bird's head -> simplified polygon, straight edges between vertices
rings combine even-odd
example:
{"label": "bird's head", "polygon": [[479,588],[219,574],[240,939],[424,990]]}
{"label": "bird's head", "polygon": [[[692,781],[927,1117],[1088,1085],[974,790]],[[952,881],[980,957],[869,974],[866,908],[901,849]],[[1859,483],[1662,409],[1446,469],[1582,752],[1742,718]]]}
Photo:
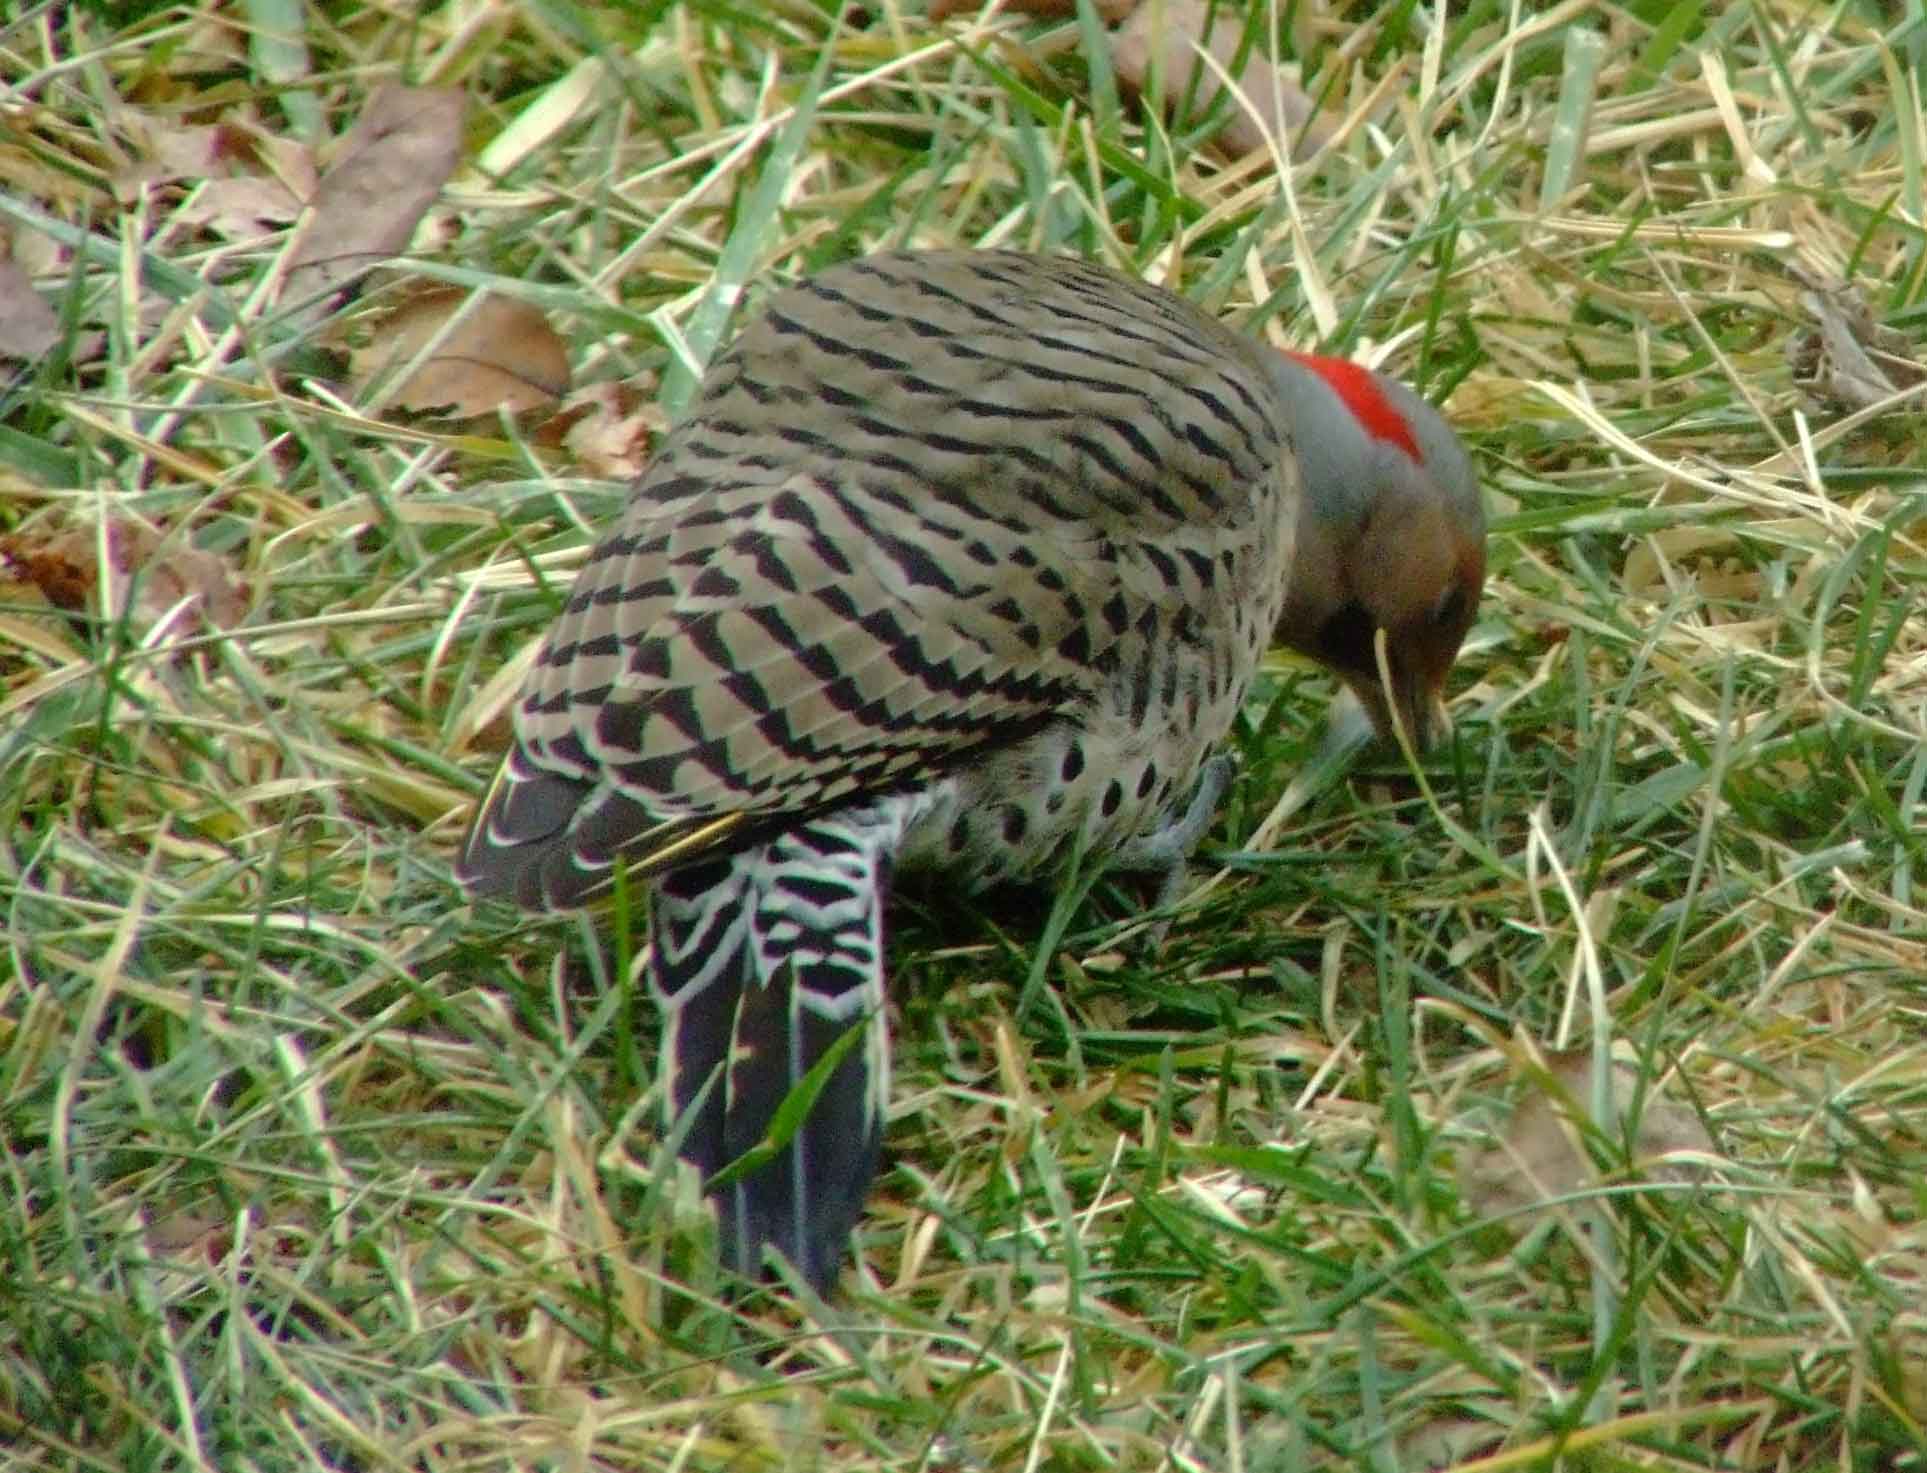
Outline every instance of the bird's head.
{"label": "bird's head", "polygon": [[[1395,741],[1394,712],[1417,748],[1423,748],[1446,727],[1441,688],[1473,619],[1485,577],[1484,516],[1480,493],[1466,452],[1438,412],[1403,384],[1345,360],[1281,352],[1272,364],[1296,418],[1296,447],[1303,473],[1303,497],[1291,583],[1277,632],[1281,642],[1331,667],[1362,700],[1380,737]],[[1384,630],[1391,691],[1380,678],[1375,646],[1377,631]]]}

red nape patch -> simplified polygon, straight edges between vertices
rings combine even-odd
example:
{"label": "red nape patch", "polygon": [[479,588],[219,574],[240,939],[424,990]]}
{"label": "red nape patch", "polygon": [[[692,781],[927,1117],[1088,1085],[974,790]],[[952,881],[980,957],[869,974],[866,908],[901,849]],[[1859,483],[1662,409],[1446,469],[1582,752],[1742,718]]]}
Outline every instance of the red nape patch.
{"label": "red nape patch", "polygon": [[1287,356],[1314,372],[1328,384],[1367,433],[1400,449],[1415,463],[1422,463],[1422,455],[1408,422],[1385,395],[1369,370],[1348,360],[1285,350]]}

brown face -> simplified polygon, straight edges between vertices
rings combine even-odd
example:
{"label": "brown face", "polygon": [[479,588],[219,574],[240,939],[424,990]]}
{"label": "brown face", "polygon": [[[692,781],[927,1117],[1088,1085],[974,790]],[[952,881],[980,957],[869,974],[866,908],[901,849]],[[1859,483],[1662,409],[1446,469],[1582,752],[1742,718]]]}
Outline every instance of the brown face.
{"label": "brown face", "polygon": [[[1484,578],[1484,546],[1456,535],[1430,507],[1391,526],[1370,528],[1362,541],[1348,596],[1321,622],[1310,653],[1333,668],[1362,700],[1381,739],[1396,742],[1393,713],[1404,726],[1415,749],[1424,749],[1443,729],[1441,698],[1444,682],[1473,621]],[[1385,630],[1390,696],[1379,673],[1375,643],[1378,630]]]}

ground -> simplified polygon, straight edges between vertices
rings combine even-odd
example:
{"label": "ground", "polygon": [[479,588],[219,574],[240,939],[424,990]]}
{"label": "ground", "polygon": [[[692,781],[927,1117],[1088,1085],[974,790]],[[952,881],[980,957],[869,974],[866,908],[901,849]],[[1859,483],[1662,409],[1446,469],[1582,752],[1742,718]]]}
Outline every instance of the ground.
{"label": "ground", "polygon": [[[1927,16],[1878,3],[1286,6],[1237,38],[1278,42],[1316,116],[1305,146],[1226,154],[1202,79],[1159,115],[1104,16],[823,2],[29,5],[0,27],[0,552],[0,1466],[28,1468],[1905,1469],[1927,1460],[1926,621],[1920,346],[1927,327]],[[1071,251],[1173,286],[1266,341],[1380,362],[1446,406],[1488,488],[1491,579],[1450,691],[1454,738],[1418,762],[1328,739],[1329,679],[1279,655],[1235,737],[1243,767],[1161,949],[1134,943],[1134,892],[906,897],[893,916],[897,1059],[887,1163],[837,1298],[725,1294],[693,1196],[655,1146],[654,1019],[627,979],[644,934],[634,907],[550,920],[464,904],[450,855],[504,740],[504,712],[561,589],[744,298],[816,264],[904,243]],[[1185,59],[1198,22],[1175,1],[1154,34]]]}

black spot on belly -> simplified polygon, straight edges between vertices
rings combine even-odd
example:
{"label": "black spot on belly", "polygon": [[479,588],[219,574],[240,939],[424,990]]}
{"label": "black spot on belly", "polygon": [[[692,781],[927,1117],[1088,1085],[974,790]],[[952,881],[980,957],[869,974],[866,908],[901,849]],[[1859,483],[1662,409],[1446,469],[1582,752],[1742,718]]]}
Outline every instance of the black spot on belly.
{"label": "black spot on belly", "polygon": [[1085,759],[1081,747],[1074,742],[1065,751],[1060,768],[1062,780],[1067,783],[1075,782],[1084,769]]}
{"label": "black spot on belly", "polygon": [[1005,807],[1002,818],[1002,830],[1005,843],[1014,847],[1022,841],[1028,829],[1029,819],[1024,809],[1020,805],[1012,804]]}
{"label": "black spot on belly", "polygon": [[1122,805],[1124,794],[1121,783],[1114,779],[1107,784],[1101,803],[1101,812],[1106,818],[1115,815]]}
{"label": "black spot on belly", "polygon": [[1157,777],[1157,771],[1154,764],[1147,763],[1141,773],[1137,786],[1137,795],[1140,800],[1148,798],[1156,785]]}
{"label": "black spot on belly", "polygon": [[951,827],[948,835],[947,846],[954,855],[965,851],[969,843],[969,814],[958,815]]}

